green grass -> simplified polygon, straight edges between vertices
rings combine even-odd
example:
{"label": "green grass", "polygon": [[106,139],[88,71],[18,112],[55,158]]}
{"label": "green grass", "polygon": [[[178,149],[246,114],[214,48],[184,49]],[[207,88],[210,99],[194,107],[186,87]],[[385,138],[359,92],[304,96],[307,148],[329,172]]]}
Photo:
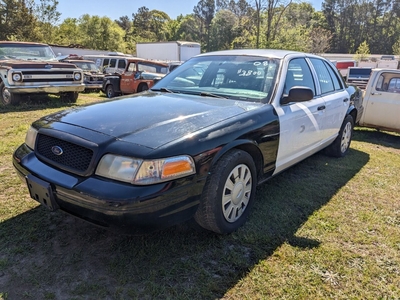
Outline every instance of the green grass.
{"label": "green grass", "polygon": [[[284,172],[258,188],[255,207],[247,223],[235,233],[225,236],[195,231],[185,224],[147,235],[137,236],[116,235],[58,211],[50,213],[30,199],[26,188],[17,177],[11,163],[12,152],[23,140],[30,123],[41,116],[68,107],[54,99],[38,104],[30,102],[11,108],[0,107],[0,223],[0,299],[316,299],[400,299],[400,179],[400,135],[356,128],[351,150],[345,158],[336,159],[317,154]],[[81,94],[77,105],[106,100],[97,94]]]}

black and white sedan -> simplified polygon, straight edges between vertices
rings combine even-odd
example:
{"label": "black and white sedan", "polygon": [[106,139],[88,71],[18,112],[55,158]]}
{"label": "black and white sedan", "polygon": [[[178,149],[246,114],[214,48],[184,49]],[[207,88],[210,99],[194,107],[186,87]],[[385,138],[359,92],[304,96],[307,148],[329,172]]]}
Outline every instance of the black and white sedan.
{"label": "black and white sedan", "polygon": [[24,143],[14,152],[13,163],[17,172],[26,183],[31,197],[51,210],[59,209],[103,227],[120,229],[127,232],[146,231],[173,225],[193,218],[203,228],[218,233],[230,233],[243,224],[248,216],[254,203],[257,185],[322,149],[334,156],[343,157],[349,149],[354,124],[359,120],[357,90],[346,86],[336,68],[329,61],[314,55],[284,50],[233,50],[202,54],[191,59],[157,82],[151,90],[135,95],[121,97],[114,100],[70,109],[46,116],[33,123],[28,132]]}

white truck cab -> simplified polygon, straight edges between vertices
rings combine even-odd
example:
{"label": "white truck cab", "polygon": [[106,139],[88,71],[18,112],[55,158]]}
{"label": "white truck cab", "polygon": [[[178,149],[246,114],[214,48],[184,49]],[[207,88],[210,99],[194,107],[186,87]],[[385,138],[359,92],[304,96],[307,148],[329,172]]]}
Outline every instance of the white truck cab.
{"label": "white truck cab", "polygon": [[375,128],[377,129],[391,131],[400,133],[400,70],[390,69],[373,69],[368,83],[366,86],[363,97],[364,99],[363,103],[364,111],[359,122],[360,126]]}

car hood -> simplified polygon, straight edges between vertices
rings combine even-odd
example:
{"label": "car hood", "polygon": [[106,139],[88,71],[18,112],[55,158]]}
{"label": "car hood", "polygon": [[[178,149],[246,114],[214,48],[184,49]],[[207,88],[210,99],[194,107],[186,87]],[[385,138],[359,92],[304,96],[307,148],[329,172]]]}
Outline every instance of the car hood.
{"label": "car hood", "polygon": [[189,136],[197,131],[234,117],[261,106],[263,104],[224,99],[178,94],[164,94],[152,92],[146,92],[140,94],[115,100],[75,108],[44,117],[38,122],[42,125],[46,124],[50,125],[57,122],[64,123],[102,133],[117,139],[154,149],[185,136]]}
{"label": "car hood", "polygon": [[0,63],[0,67],[6,67],[16,69],[25,69],[29,68],[42,69],[63,68],[64,68],[76,69],[76,66],[68,63],[64,63],[56,61],[42,61],[26,60],[8,59],[10,60],[1,61]]}

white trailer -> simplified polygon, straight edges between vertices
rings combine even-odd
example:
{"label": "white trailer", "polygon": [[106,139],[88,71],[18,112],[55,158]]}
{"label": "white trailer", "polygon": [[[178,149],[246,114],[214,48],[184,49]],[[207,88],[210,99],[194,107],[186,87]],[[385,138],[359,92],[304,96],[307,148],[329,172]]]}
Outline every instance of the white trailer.
{"label": "white trailer", "polygon": [[136,43],[136,56],[141,58],[157,60],[170,61],[185,61],[192,57],[201,53],[200,43],[181,41],[173,41],[169,42],[156,42]]}

